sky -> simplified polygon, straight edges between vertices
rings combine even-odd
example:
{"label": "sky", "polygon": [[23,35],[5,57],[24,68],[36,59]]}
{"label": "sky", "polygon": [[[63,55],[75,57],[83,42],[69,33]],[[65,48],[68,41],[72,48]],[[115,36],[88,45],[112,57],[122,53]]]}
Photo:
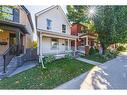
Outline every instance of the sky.
{"label": "sky", "polygon": [[[25,6],[29,11],[31,14],[32,19],[34,26],[34,30],[35,28],[35,13],[36,13],[46,8],[51,7],[48,5],[43,6],[45,5],[41,6],[37,5],[39,6],[30,5],[32,6]],[[61,6],[61,7],[65,13],[67,13],[66,6]],[[35,29],[34,33],[35,32],[33,36],[33,39],[36,40],[37,40],[36,31]]]}

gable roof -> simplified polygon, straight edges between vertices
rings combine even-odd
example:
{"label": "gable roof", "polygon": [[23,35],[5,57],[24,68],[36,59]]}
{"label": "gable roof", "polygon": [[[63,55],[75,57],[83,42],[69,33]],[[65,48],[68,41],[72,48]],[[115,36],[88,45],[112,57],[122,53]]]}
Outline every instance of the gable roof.
{"label": "gable roof", "polygon": [[23,5],[21,5],[21,7],[27,14],[28,19],[30,23],[32,30],[34,30],[34,28],[32,20],[31,15],[27,8]]}
{"label": "gable roof", "polygon": [[43,10],[36,13],[35,16],[38,16],[47,12],[57,7],[58,8],[60,8],[62,14],[70,27],[71,25],[69,21],[68,21],[67,17],[64,12],[62,8],[58,5],[54,6],[55,5],[51,6]]}

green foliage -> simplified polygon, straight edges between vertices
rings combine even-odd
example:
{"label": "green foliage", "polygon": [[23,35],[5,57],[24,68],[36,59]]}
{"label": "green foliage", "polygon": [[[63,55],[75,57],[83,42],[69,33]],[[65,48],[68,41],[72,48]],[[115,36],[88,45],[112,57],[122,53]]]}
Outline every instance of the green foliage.
{"label": "green foliage", "polygon": [[66,59],[73,59],[73,57],[71,53],[66,53],[65,56]]}
{"label": "green foliage", "polygon": [[117,49],[117,51],[125,51],[127,49],[123,46],[119,46]]}
{"label": "green foliage", "polygon": [[87,16],[85,16],[86,11],[85,11],[87,7],[88,6],[78,5],[68,5],[67,8],[68,13],[67,14],[69,21],[75,23],[83,23],[87,21]]}
{"label": "green foliage", "polygon": [[48,54],[50,55],[45,55],[44,58],[44,64],[51,63],[56,60],[56,57],[54,55]]}
{"label": "green foliage", "polygon": [[81,56],[83,57],[90,60],[96,61],[102,63],[112,59],[116,57],[119,53],[118,51],[114,51],[110,52],[110,50],[106,50],[105,54],[103,55],[101,55],[98,53],[91,55]]}
{"label": "green foliage", "polygon": [[116,51],[110,52],[110,50],[107,50],[105,54],[101,56],[107,61],[110,60],[116,57],[119,53],[120,52]]}
{"label": "green foliage", "polygon": [[34,48],[37,48],[38,43],[36,42],[38,41],[34,41],[33,44],[34,44]]}
{"label": "green foliage", "polygon": [[105,49],[111,44],[116,43],[120,43],[127,42],[127,15],[126,16],[127,12],[127,7],[125,6],[96,6],[97,8],[97,16],[94,17],[94,21],[95,29],[98,34],[99,40],[102,45],[102,48]]}
{"label": "green foliage", "polygon": [[89,55],[94,55],[99,52],[99,50],[95,48],[91,47],[89,51]]}

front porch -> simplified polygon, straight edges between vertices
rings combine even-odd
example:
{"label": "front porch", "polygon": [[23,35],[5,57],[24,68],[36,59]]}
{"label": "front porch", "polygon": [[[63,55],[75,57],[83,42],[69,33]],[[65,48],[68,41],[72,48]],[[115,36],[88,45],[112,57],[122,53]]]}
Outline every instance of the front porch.
{"label": "front porch", "polygon": [[25,27],[23,25],[11,22],[1,21],[0,22],[0,53],[2,61],[1,63],[0,61],[1,66],[1,70],[2,68],[5,74],[7,67],[10,63],[12,59],[16,56],[20,56],[19,55],[24,53],[24,41],[23,39],[25,35],[28,32],[25,29]]}
{"label": "front porch", "polygon": [[98,45],[96,43],[97,35],[93,33],[94,34],[90,33],[86,34],[83,33],[79,35],[79,38],[77,42],[78,44],[77,51],[83,54],[88,54],[90,48],[92,47],[96,47]]}
{"label": "front porch", "polygon": [[[77,51],[76,41],[77,37],[75,36],[66,35],[58,33],[53,33],[45,32],[41,32],[39,38],[40,38],[39,41],[38,55],[43,56],[48,54],[52,54],[56,56],[63,56],[67,53],[73,53],[75,56],[75,52]],[[75,41],[75,45],[73,48],[71,45],[71,41]]]}

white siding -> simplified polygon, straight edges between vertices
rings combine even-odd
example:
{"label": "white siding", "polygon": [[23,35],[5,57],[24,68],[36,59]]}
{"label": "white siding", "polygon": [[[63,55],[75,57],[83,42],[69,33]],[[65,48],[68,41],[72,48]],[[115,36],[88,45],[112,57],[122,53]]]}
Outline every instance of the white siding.
{"label": "white siding", "polygon": [[65,18],[65,17],[62,12],[62,11],[58,6],[58,10],[57,7],[56,7],[52,9],[51,10],[46,12],[42,14],[37,17],[37,29],[40,29],[47,30],[47,19],[53,20],[52,21],[52,29],[48,31],[50,31],[62,33],[62,24],[66,25],[66,34],[68,34],[70,35],[71,30],[70,32],[70,27],[66,19]]}
{"label": "white siding", "polygon": [[[43,37],[42,40],[42,50],[43,54],[47,54],[48,53],[52,54],[55,53],[53,54],[59,53],[63,53],[65,50],[65,40],[63,39],[58,39],[59,43],[59,48],[54,50],[55,49],[51,49],[51,38],[47,37]],[[64,44],[64,45],[63,46],[63,44]]]}

